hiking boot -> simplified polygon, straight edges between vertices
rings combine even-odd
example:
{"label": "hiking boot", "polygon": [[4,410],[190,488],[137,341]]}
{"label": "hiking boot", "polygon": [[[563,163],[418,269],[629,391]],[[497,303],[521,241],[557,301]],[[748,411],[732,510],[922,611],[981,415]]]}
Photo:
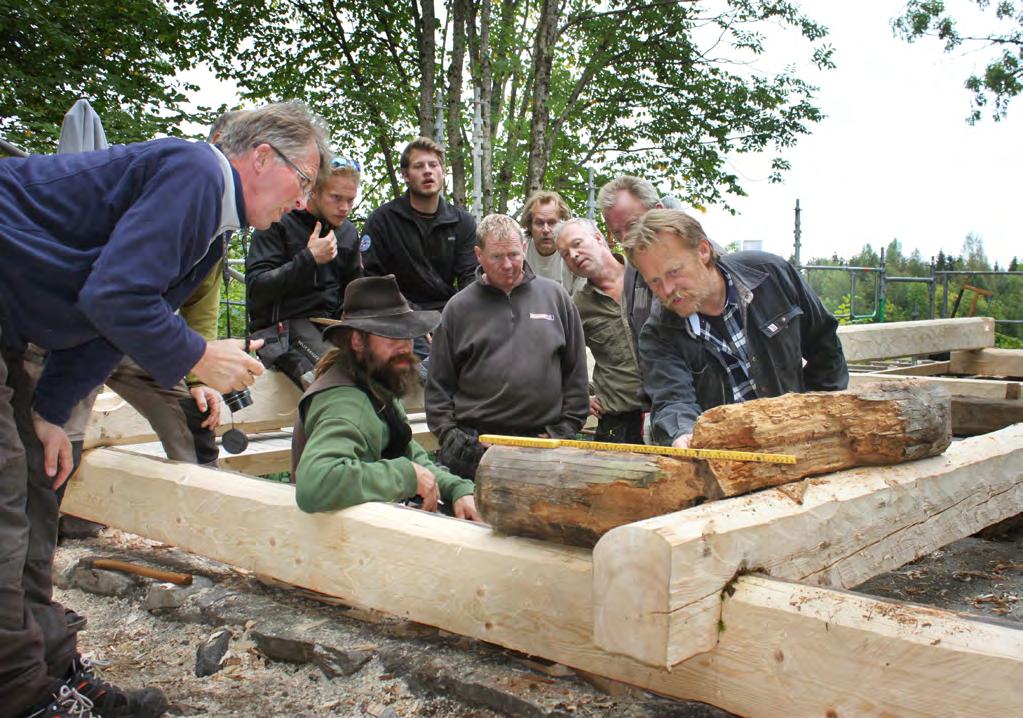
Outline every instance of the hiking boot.
{"label": "hiking boot", "polygon": [[47,693],[44,700],[38,703],[25,714],[23,718],[93,718],[92,702],[72,689],[65,681],[59,681]]}
{"label": "hiking boot", "polygon": [[157,718],[165,713],[168,707],[168,702],[162,691],[156,688],[147,688],[136,690],[126,690],[105,681],[99,676],[95,667],[89,659],[79,656],[73,661],[70,671],[70,676],[66,683],[73,692],[87,699],[92,706],[90,715],[102,718]]}
{"label": "hiking boot", "polygon": [[76,633],[79,631],[84,629],[88,621],[87,617],[78,613],[73,609],[65,608],[65,617],[67,625],[67,629],[69,633]]}

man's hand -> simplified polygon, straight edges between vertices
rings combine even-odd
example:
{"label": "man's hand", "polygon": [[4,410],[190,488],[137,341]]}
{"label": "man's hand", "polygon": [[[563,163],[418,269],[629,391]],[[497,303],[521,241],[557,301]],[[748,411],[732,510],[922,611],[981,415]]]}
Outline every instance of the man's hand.
{"label": "man's hand", "polygon": [[413,463],[417,482],[417,495],[421,497],[422,501],[422,509],[428,511],[436,511],[438,506],[439,498],[439,492],[434,474],[429,470],[418,464]]}
{"label": "man's hand", "polygon": [[317,222],[309,238],[307,246],[317,264],[324,264],[334,259],[337,255],[337,244],[336,237],[333,231],[329,232],[324,237],[320,237],[321,223]]}
{"label": "man's hand", "polygon": [[[192,372],[201,382],[222,393],[244,389],[254,382],[254,377],[263,373],[263,366],[259,361],[244,352],[244,341],[237,339],[224,339],[207,343],[205,352],[196,365],[192,368]],[[263,346],[263,339],[250,342],[250,349],[255,350]]]}
{"label": "man's hand", "polygon": [[221,397],[217,392],[204,385],[198,385],[188,389],[200,412],[205,412],[209,409],[209,415],[201,424],[202,428],[213,430],[219,425],[221,412]]}
{"label": "man's hand", "polygon": [[482,523],[482,519],[476,508],[473,495],[469,494],[462,497],[455,501],[453,507],[454,517]]}
{"label": "man's hand", "polygon": [[47,476],[54,479],[52,487],[55,492],[64,484],[70,474],[73,462],[71,444],[63,428],[47,421],[33,411],[32,415],[35,432],[42,445],[44,454],[44,469]]}
{"label": "man's hand", "polygon": [[590,397],[589,408],[590,414],[600,419],[604,414],[604,410],[598,397],[594,395]]}
{"label": "man's hand", "polygon": [[692,438],[692,434],[685,434],[676,438],[672,443],[672,448],[689,448],[690,443]]}

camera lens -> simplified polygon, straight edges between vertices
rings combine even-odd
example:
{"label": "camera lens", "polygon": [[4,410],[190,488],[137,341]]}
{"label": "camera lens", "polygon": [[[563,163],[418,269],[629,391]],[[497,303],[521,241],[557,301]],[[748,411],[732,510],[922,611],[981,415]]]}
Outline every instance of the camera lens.
{"label": "camera lens", "polygon": [[249,389],[246,388],[242,390],[230,392],[223,395],[224,402],[232,412],[237,412],[252,404],[253,402]]}

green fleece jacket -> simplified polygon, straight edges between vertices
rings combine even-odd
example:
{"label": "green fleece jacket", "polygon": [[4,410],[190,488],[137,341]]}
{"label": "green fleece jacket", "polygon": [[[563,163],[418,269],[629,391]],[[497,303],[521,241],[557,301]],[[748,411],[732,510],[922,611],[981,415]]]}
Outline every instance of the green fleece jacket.
{"label": "green fleece jacket", "polygon": [[[313,396],[306,413],[304,428],[308,438],[296,471],[296,500],[300,509],[307,512],[333,511],[369,501],[396,501],[413,497],[418,492],[413,462],[434,473],[442,500],[450,504],[474,491],[474,482],[459,477],[433,463],[424,449],[413,439],[402,458],[382,459],[381,454],[389,439],[389,431],[384,421],[378,416],[366,394],[357,388],[341,386],[326,390]],[[395,398],[401,418],[406,417],[403,407]]]}

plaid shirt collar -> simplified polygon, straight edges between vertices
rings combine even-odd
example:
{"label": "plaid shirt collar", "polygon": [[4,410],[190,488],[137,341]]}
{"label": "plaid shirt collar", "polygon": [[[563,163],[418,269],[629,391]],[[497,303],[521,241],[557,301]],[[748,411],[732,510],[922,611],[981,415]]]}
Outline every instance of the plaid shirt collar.
{"label": "plaid shirt collar", "polygon": [[[690,332],[694,337],[698,337],[718,353],[727,372],[733,395],[733,401],[739,403],[757,398],[755,382],[750,374],[750,363],[748,355],[746,333],[743,327],[740,296],[743,294],[733,281],[728,271],[718,265],[726,284],[726,302],[720,317],[727,336],[721,337],[716,326],[698,313],[694,313],[687,318]],[[747,302],[751,297],[751,292],[743,287],[750,296],[746,298]]]}

